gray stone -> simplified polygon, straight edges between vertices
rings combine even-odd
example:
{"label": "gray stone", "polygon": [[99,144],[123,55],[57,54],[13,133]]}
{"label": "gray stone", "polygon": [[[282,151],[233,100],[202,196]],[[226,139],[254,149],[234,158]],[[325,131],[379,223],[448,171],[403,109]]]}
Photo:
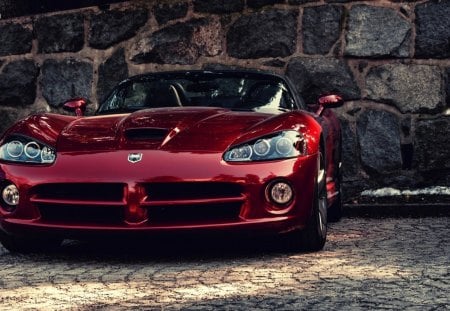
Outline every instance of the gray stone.
{"label": "gray stone", "polygon": [[188,11],[189,6],[187,2],[177,2],[175,3],[169,2],[167,3],[159,3],[153,8],[153,12],[157,21],[160,25],[164,24],[172,20],[178,19],[186,16]]}
{"label": "gray stone", "polygon": [[357,120],[357,133],[362,165],[364,166],[371,175],[377,176],[377,174],[400,170],[402,166],[400,139],[400,121],[394,114],[383,111],[369,110],[361,113]]}
{"label": "gray stone", "polygon": [[298,5],[307,3],[311,2],[315,2],[317,0],[288,0],[288,3],[292,5]]}
{"label": "gray stone", "polygon": [[226,64],[216,63],[207,63],[202,66],[203,71],[204,70],[246,70],[247,68],[241,66],[235,65]]}
{"label": "gray stone", "polygon": [[30,53],[32,46],[32,31],[26,28],[19,24],[7,24],[0,26],[0,56],[14,55],[21,54]]}
{"label": "gray stone", "polygon": [[449,146],[450,138],[449,140],[450,126],[450,116],[442,116],[430,119],[419,119],[416,124],[415,130],[414,151],[414,166],[419,168],[421,170],[437,170],[450,169],[450,150]]}
{"label": "gray stone", "polygon": [[340,37],[342,16],[344,11],[343,6],[337,6],[323,5],[325,6],[309,7],[304,9],[302,24],[303,44],[304,53],[309,54],[327,54]]}
{"label": "gray stone", "polygon": [[368,98],[378,101],[394,105],[403,113],[411,112],[415,113],[420,112],[431,112],[441,109],[443,105],[442,88],[442,76],[439,68],[435,66],[421,65],[388,64],[372,68],[367,75],[366,80],[367,94]]}
{"label": "gray stone", "polygon": [[294,53],[296,48],[297,28],[297,22],[298,12],[291,10],[271,10],[242,16],[232,24],[227,34],[227,51],[230,56],[243,59],[250,58],[275,57],[283,57],[288,56]]}
{"label": "gray stone", "polygon": [[215,19],[210,19],[203,18],[199,19],[194,19],[184,23],[178,23],[171,25],[153,33],[149,36],[145,37],[134,44],[131,50],[131,60],[136,63],[185,64],[194,64],[200,56],[213,56],[218,55],[221,50],[221,26],[219,21]]}
{"label": "gray stone", "polygon": [[40,17],[35,23],[35,32],[38,42],[38,47],[39,53],[73,52],[76,52],[82,49],[84,44],[84,17],[80,14],[66,14],[62,15],[48,16]]}
{"label": "gray stone", "polygon": [[286,74],[293,82],[298,91],[303,95],[307,103],[315,103],[321,94],[333,92],[343,95],[345,100],[360,99],[360,91],[348,66],[341,60],[330,58],[321,57],[319,58],[293,58],[289,63],[286,72]]}
{"label": "gray stone", "polygon": [[279,3],[283,3],[286,1],[282,0],[247,0],[247,6],[251,8],[260,8],[269,5],[271,5]]}
{"label": "gray stone", "polygon": [[344,176],[344,181],[342,185],[342,192],[343,196],[342,198],[343,202],[347,202],[352,201],[354,204],[355,200],[359,199],[361,193],[365,190],[370,189],[374,187],[373,182],[372,180],[362,178],[362,177],[357,178],[353,178],[348,180],[346,180]]}
{"label": "gray stone", "polygon": [[271,59],[273,60],[269,60],[263,63],[263,65],[273,67],[277,67],[281,68],[285,66],[286,64],[287,63],[279,59]]}
{"label": "gray stone", "polygon": [[330,3],[345,3],[358,1],[356,0],[325,0],[325,2]]}
{"label": "gray stone", "polygon": [[99,66],[98,74],[97,93],[97,98],[99,102],[103,101],[113,88],[116,85],[121,81],[128,77],[128,69],[127,64],[125,60],[124,49],[122,48],[115,52],[112,56]]}
{"label": "gray stone", "polygon": [[20,110],[8,107],[0,107],[0,136],[21,117],[20,112]]}
{"label": "gray stone", "polygon": [[343,178],[346,179],[357,175],[359,171],[359,163],[357,149],[357,141],[356,134],[352,128],[350,122],[344,119],[340,120],[342,135],[342,166]]}
{"label": "gray stone", "polygon": [[416,5],[416,30],[415,57],[432,58],[446,58],[450,57],[450,3],[448,0],[440,1],[435,0]]}
{"label": "gray stone", "polygon": [[100,49],[105,49],[115,44],[133,37],[142,26],[145,25],[148,19],[148,12],[144,9],[136,9],[138,10],[120,11],[117,10],[104,12],[97,15],[93,15],[91,18],[91,22],[89,40],[89,46]]}
{"label": "gray stone", "polygon": [[91,97],[93,76],[93,67],[91,63],[69,58],[62,61],[59,61],[50,59],[45,61],[42,68],[42,74],[41,85],[43,96],[52,107],[57,107],[69,99],[77,97],[82,97],[88,99]]}
{"label": "gray stone", "polygon": [[194,0],[193,3],[194,7],[194,11],[198,12],[218,14],[226,14],[236,12],[241,12],[244,8],[244,0],[217,0],[213,1],[209,0]]}
{"label": "gray stone", "polygon": [[446,69],[446,101],[447,107],[449,107],[450,109],[450,67],[449,67],[447,68]]}
{"label": "gray stone", "polygon": [[350,11],[348,26],[348,31],[346,35],[346,41],[345,54],[350,56],[365,57],[383,57],[387,56],[396,57],[410,57],[411,26],[409,22],[394,10],[386,8],[363,5],[354,5]]}
{"label": "gray stone", "polygon": [[4,66],[3,70],[0,75],[0,105],[13,106],[21,106],[30,105],[34,103],[36,96],[36,83],[39,72],[38,66],[31,60],[18,60],[10,63]]}

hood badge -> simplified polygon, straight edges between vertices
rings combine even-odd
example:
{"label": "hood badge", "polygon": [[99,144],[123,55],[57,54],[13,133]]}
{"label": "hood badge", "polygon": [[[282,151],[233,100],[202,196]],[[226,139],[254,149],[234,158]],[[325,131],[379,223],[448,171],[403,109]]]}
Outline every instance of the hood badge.
{"label": "hood badge", "polygon": [[143,156],[143,154],[141,153],[130,153],[128,156],[128,161],[132,163],[136,163],[141,161]]}

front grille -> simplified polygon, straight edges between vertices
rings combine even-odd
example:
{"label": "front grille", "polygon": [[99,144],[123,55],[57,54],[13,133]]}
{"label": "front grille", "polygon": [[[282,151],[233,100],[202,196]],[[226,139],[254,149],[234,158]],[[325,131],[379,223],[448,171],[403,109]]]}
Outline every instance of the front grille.
{"label": "front grille", "polygon": [[124,195],[125,185],[117,183],[62,183],[58,184],[50,184],[40,185],[32,189],[30,201],[38,208],[42,221],[72,223],[95,224],[118,224],[123,223],[124,217],[124,209],[125,205],[123,197]]}
{"label": "front grille", "polygon": [[41,215],[41,220],[52,222],[76,223],[91,224],[115,225],[122,224],[124,219],[124,209],[120,207],[98,206],[74,205],[52,204],[38,204],[39,211]]}
{"label": "front grille", "polygon": [[201,205],[197,204],[191,205],[157,206],[152,206],[148,208],[149,222],[152,224],[166,224],[170,223],[177,224],[190,224],[213,223],[220,223],[234,221],[238,220],[242,203],[235,202],[233,203],[225,203]]}
{"label": "front grille", "polygon": [[235,221],[239,219],[240,211],[244,200],[241,187],[237,184],[221,182],[176,182],[172,183],[153,183],[145,185],[147,195],[147,199],[144,205],[148,207],[149,222],[153,224],[160,223],[164,224],[173,222],[179,224],[213,223]]}
{"label": "front grille", "polygon": [[148,201],[192,199],[208,199],[219,198],[240,197],[242,194],[242,189],[238,184],[221,182],[177,182],[175,183],[152,183],[145,186],[148,197]]}
{"label": "front grille", "polygon": [[240,185],[222,182],[175,182],[171,183],[148,183],[140,185],[142,192],[132,192],[139,197],[129,197],[130,193],[126,188],[126,184],[114,183],[85,183],[47,184],[37,186],[30,191],[30,202],[39,210],[42,221],[82,225],[123,225],[129,212],[128,201],[139,202],[141,208],[147,209],[149,219],[147,225],[190,225],[212,223],[224,223],[238,220],[245,197],[242,193],[242,189]]}
{"label": "front grille", "polygon": [[122,201],[124,192],[125,184],[115,183],[57,183],[53,184],[47,184],[38,186],[32,190],[32,194],[36,197],[42,199],[62,199],[70,201],[72,200],[108,202],[109,201]]}

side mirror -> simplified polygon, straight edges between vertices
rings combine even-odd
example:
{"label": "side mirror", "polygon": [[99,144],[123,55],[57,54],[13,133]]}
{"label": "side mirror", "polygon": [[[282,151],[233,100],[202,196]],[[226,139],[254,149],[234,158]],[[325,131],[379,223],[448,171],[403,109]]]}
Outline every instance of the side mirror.
{"label": "side mirror", "polygon": [[341,106],[345,103],[342,97],[336,94],[331,94],[329,95],[321,95],[318,100],[318,103],[319,107],[317,112],[316,113],[320,116],[324,109],[329,108],[336,108]]}
{"label": "side mirror", "polygon": [[64,103],[63,108],[68,111],[74,111],[77,117],[78,116],[83,116],[86,109],[86,104],[87,106],[86,100],[83,98],[73,98],[75,99],[71,99]]}

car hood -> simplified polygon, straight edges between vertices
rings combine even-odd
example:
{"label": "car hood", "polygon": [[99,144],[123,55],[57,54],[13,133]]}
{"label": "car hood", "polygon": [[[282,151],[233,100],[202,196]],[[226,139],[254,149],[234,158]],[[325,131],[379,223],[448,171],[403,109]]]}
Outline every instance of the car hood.
{"label": "car hood", "polygon": [[69,123],[61,132],[57,141],[57,151],[84,151],[130,149],[145,150],[192,151],[215,152],[222,152],[243,135],[247,135],[257,125],[274,117],[273,114],[249,112],[238,112],[220,108],[161,108],[155,109],[142,110],[129,114],[111,115],[80,118]]}

